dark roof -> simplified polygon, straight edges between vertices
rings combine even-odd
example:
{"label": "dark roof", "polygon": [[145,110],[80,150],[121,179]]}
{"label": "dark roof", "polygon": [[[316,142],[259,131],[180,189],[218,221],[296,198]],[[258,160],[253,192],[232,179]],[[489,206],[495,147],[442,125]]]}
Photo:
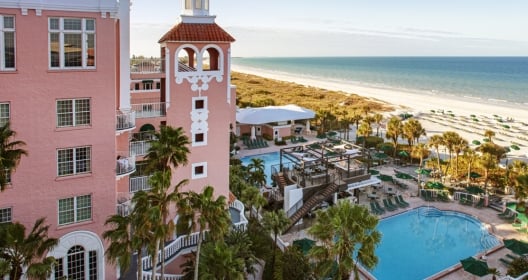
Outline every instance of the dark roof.
{"label": "dark roof", "polygon": [[175,26],[169,31],[160,39],[158,43],[169,41],[188,42],[233,42],[236,40],[219,26],[215,23],[206,24],[202,23],[180,23]]}

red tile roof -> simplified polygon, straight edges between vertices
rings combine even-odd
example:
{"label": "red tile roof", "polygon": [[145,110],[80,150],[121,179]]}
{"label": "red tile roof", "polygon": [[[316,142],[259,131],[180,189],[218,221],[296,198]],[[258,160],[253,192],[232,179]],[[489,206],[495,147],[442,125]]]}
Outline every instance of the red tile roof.
{"label": "red tile roof", "polygon": [[169,41],[188,42],[233,42],[236,40],[219,26],[215,23],[210,24],[196,23],[180,23],[175,26],[169,31],[160,39],[158,43]]}

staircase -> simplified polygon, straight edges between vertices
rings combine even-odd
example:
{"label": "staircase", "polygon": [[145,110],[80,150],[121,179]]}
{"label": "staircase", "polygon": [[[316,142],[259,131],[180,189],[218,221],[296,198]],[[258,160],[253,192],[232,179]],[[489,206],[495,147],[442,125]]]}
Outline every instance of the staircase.
{"label": "staircase", "polygon": [[333,183],[325,187],[325,188],[309,198],[298,211],[293,214],[290,218],[290,223],[284,232],[285,233],[287,232],[303,217],[314,207],[320,203],[328,198],[338,190],[339,186]]}
{"label": "staircase", "polygon": [[286,180],[282,172],[276,175],[276,177],[277,185],[282,192],[287,185]]}

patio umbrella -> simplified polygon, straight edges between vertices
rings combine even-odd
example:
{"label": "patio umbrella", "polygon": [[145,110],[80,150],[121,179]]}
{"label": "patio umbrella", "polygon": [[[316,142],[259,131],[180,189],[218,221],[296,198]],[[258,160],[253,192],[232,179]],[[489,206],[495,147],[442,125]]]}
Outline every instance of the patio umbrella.
{"label": "patio umbrella", "polygon": [[484,276],[488,274],[489,274],[489,268],[486,262],[482,260],[475,259],[474,257],[468,257],[468,258],[461,260],[460,261],[465,271],[477,276]]}
{"label": "patio umbrella", "polygon": [[380,150],[386,151],[391,150],[393,149],[393,145],[389,143],[385,143],[381,144],[379,148],[380,148]]}
{"label": "patio umbrella", "polygon": [[425,185],[431,188],[441,189],[445,187],[444,186],[441,182],[436,182],[430,181]]}
{"label": "patio umbrella", "polygon": [[378,171],[378,170],[370,169],[369,172],[371,175],[377,175],[381,173]]}
{"label": "patio umbrella", "polygon": [[405,157],[409,157],[409,153],[407,151],[401,150],[403,151],[399,151],[398,154],[400,156]]}
{"label": "patio umbrella", "polygon": [[383,153],[375,153],[374,156],[376,158],[381,159],[385,159],[389,156],[387,154]]}
{"label": "patio umbrella", "polygon": [[475,178],[480,178],[482,175],[478,173],[474,172],[470,172],[470,178],[477,179]]}
{"label": "patio umbrella", "polygon": [[384,174],[381,174],[377,176],[381,181],[393,181],[393,180],[392,176]]}
{"label": "patio umbrella", "polygon": [[293,245],[298,247],[302,252],[305,256],[308,253],[311,248],[315,245],[315,241],[307,238],[302,238],[304,239],[295,240],[293,241]]}
{"label": "patio umbrella", "polygon": [[477,140],[473,140],[472,143],[472,144],[477,145],[481,145],[481,142]]}
{"label": "patio umbrella", "polygon": [[404,173],[397,173],[394,175],[398,178],[403,179],[412,179],[413,177],[408,174]]}
{"label": "patio umbrella", "polygon": [[415,172],[415,173],[423,175],[431,175],[429,174],[433,171],[429,169],[419,168],[420,169],[416,169]]}
{"label": "patio umbrella", "polygon": [[504,242],[505,247],[509,249],[513,252],[519,255],[523,255],[528,253],[528,244],[519,240],[515,239],[505,239]]}
{"label": "patio umbrella", "polygon": [[510,146],[511,149],[519,151],[517,150],[520,150],[520,147],[517,145],[514,144]]}

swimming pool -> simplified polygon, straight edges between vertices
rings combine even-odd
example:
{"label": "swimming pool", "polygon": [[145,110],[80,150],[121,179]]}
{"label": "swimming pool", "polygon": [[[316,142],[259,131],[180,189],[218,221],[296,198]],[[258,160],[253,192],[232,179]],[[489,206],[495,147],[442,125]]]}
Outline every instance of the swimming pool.
{"label": "swimming pool", "polygon": [[394,280],[416,280],[426,278],[458,263],[460,260],[492,248],[500,243],[498,239],[489,233],[481,222],[470,216],[459,212],[449,211],[443,211],[430,207],[421,207],[381,220],[377,229],[383,234],[382,241],[376,250],[379,261],[377,266],[371,273],[379,280],[389,279]]}
{"label": "swimming pool", "polygon": [[[270,186],[272,185],[271,170],[271,166],[275,166],[280,164],[280,152],[273,152],[269,153],[261,154],[250,156],[246,156],[239,159],[241,160],[243,165],[246,166],[250,164],[252,158],[259,158],[263,160],[264,162],[265,170],[264,170],[266,177],[267,185]],[[283,164],[290,162],[289,160],[283,159]]]}

